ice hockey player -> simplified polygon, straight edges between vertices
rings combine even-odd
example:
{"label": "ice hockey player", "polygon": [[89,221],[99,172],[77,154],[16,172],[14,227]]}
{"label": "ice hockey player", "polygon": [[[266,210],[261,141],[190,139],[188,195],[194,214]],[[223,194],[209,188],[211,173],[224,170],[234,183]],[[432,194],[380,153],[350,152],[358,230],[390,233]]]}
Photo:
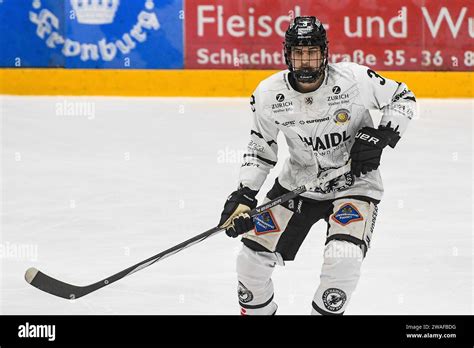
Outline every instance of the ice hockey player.
{"label": "ice hockey player", "polygon": [[[416,112],[414,95],[405,84],[382,77],[370,68],[349,62],[328,64],[328,43],[325,29],[318,18],[312,17],[295,17],[285,34],[284,51],[288,69],[277,73],[262,81],[255,90],[250,101],[253,119],[248,146],[240,172],[238,187],[227,199],[219,223],[230,237],[242,236],[243,247],[237,257],[238,295],[242,315],[274,315],[277,310],[271,276],[275,266],[294,259],[302,243],[313,224],[322,219],[327,222],[327,234],[319,285],[312,301],[312,314],[335,315],[343,314],[359,279],[361,266],[370,244],[377,212],[377,205],[382,198],[383,188],[378,168],[383,150],[387,145],[394,148]],[[325,186],[303,194],[299,198],[277,206],[252,219],[247,212],[257,205],[256,196],[277,159],[277,136],[280,130],[284,133],[290,154],[273,186],[266,196],[266,201],[273,199],[303,184],[316,173],[322,174],[344,165],[351,159],[351,171],[331,181]],[[378,128],[374,125],[368,109],[380,109],[383,115]]]}

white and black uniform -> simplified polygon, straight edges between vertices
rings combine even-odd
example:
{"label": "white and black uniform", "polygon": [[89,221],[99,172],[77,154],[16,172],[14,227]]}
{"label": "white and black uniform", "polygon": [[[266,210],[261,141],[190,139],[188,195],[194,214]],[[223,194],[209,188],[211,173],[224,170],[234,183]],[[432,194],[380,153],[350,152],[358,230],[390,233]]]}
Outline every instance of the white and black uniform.
{"label": "white and black uniform", "polygon": [[[277,163],[277,136],[280,130],[284,133],[290,153],[278,178],[281,185],[290,190],[306,182],[308,176],[326,169],[340,167],[347,163],[349,154],[356,132],[365,126],[375,126],[367,109],[379,109],[384,113],[380,125],[390,124],[402,136],[415,112],[415,98],[405,84],[382,77],[369,68],[353,63],[337,63],[328,65],[324,82],[315,92],[301,93],[293,89],[288,81],[289,70],[280,71],[261,82],[251,97],[251,105],[253,113],[253,123],[250,140],[240,172],[240,183],[254,190],[259,190],[271,169]],[[303,196],[318,200],[325,200],[350,195],[364,195],[378,200],[382,199],[383,187],[379,171],[375,170],[357,179],[352,186],[341,192],[320,193],[307,191]]]}
{"label": "white and black uniform", "polygon": [[[415,97],[405,84],[382,77],[370,68],[353,63],[337,63],[327,65],[324,82],[316,91],[305,93],[298,92],[291,86],[289,70],[278,72],[260,83],[251,98],[253,121],[249,142],[240,173],[239,184],[257,191],[261,188],[269,172],[276,164],[278,151],[277,136],[280,130],[284,133],[290,154],[272,189],[268,192],[266,200],[272,199],[307,182],[308,178],[323,171],[340,167],[347,163],[356,132],[366,126],[375,128],[368,109],[380,109],[383,114],[380,124],[394,129],[402,136],[416,111]],[[313,224],[322,219],[327,222],[327,237],[320,284],[313,300],[313,314],[342,314],[358,281],[362,260],[369,247],[377,212],[377,206],[383,194],[383,186],[379,171],[374,170],[358,178],[348,174],[343,177],[343,184],[325,191],[306,192],[298,198],[264,212],[254,219],[255,229],[244,234],[242,239],[244,246],[237,259],[237,269],[239,284],[239,301],[243,314],[274,314],[277,307],[273,300],[273,288],[271,277],[274,266],[294,259],[301,244]]]}

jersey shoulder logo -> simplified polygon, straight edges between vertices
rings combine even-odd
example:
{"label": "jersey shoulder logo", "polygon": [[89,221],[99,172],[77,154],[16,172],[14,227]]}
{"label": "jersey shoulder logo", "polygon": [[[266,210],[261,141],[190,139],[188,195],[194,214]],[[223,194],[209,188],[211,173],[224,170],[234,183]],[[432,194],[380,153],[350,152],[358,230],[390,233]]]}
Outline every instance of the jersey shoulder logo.
{"label": "jersey shoulder logo", "polygon": [[275,232],[280,232],[280,229],[273,215],[270,210],[268,210],[258,215],[253,218],[255,226],[255,234],[258,235]]}
{"label": "jersey shoulder logo", "polygon": [[362,215],[353,204],[349,203],[345,203],[331,216],[332,220],[339,224],[343,226],[345,226],[353,222],[360,221],[364,220],[363,219]]}

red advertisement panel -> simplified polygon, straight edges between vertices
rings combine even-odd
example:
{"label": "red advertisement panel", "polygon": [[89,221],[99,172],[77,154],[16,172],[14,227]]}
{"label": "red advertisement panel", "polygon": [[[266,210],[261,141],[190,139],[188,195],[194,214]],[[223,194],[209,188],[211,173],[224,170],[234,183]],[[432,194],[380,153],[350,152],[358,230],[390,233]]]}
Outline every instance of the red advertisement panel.
{"label": "red advertisement panel", "polygon": [[379,70],[435,70],[458,71],[472,70],[474,65],[474,2],[463,0],[401,0],[397,1],[375,0],[258,0],[246,1],[216,0],[186,0],[185,5],[185,67],[197,69],[280,69],[285,68],[282,44],[290,19],[300,15],[316,15],[324,24],[328,32],[330,62],[350,61],[369,66]]}

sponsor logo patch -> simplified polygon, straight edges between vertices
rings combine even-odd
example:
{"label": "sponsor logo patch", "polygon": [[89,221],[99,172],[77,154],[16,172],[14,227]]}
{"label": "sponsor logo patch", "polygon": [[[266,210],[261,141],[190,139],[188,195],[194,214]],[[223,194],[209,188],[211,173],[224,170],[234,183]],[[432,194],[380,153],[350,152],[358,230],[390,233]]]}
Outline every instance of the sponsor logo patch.
{"label": "sponsor logo patch", "polygon": [[409,106],[402,104],[394,104],[389,107],[393,110],[398,112],[404,116],[411,120],[413,118],[414,114],[413,110]]}
{"label": "sponsor logo patch", "polygon": [[245,162],[243,163],[242,163],[241,167],[260,167],[260,165],[255,163],[249,162]]}
{"label": "sponsor logo patch", "polygon": [[309,138],[303,137],[299,135],[300,140],[308,146],[312,147],[313,151],[317,151],[326,150],[338,147],[339,145],[343,146],[343,144],[350,139],[350,135],[347,135],[347,132],[344,130],[342,134],[336,133],[324,134],[324,137],[318,137],[314,138],[310,137]]}
{"label": "sponsor logo patch", "polygon": [[329,120],[330,118],[329,116],[321,119],[300,120],[299,123],[300,124],[302,125],[306,124],[310,124],[324,122]]}
{"label": "sponsor logo patch", "polygon": [[405,88],[403,91],[395,95],[392,99],[392,103],[398,102],[397,101],[405,96],[405,95],[409,93],[409,91]]}
{"label": "sponsor logo patch", "polygon": [[339,208],[337,212],[332,215],[332,220],[343,226],[345,226],[353,222],[360,221],[364,220],[363,219],[362,215],[360,213],[354,205],[350,203],[346,203]]}
{"label": "sponsor logo patch", "polygon": [[255,234],[258,235],[275,232],[280,232],[280,229],[270,210],[268,210],[258,215],[253,218],[255,226],[254,231],[255,229]]}
{"label": "sponsor logo patch", "polygon": [[272,111],[275,113],[287,112],[293,109],[293,105],[292,101],[283,101],[285,102],[280,102],[273,104],[272,105]]}
{"label": "sponsor logo patch", "polygon": [[279,102],[283,102],[285,100],[285,96],[284,95],[280,93],[281,94],[277,94],[276,96],[276,100]]}
{"label": "sponsor logo patch", "polygon": [[328,96],[327,99],[328,102],[335,101],[339,101],[349,99],[349,93],[345,93],[343,94],[331,96]]}
{"label": "sponsor logo patch", "polygon": [[323,294],[322,299],[324,304],[326,308],[327,309],[332,312],[335,312],[341,309],[346,301],[347,297],[344,291],[341,290],[336,288],[331,288],[326,290]]}
{"label": "sponsor logo patch", "polygon": [[251,139],[247,146],[248,150],[252,150],[263,153],[265,152],[264,146],[260,145],[252,140]]}
{"label": "sponsor logo patch", "polygon": [[297,121],[293,120],[290,120],[292,121],[288,121],[281,123],[282,126],[291,127],[295,126],[295,122]]}

